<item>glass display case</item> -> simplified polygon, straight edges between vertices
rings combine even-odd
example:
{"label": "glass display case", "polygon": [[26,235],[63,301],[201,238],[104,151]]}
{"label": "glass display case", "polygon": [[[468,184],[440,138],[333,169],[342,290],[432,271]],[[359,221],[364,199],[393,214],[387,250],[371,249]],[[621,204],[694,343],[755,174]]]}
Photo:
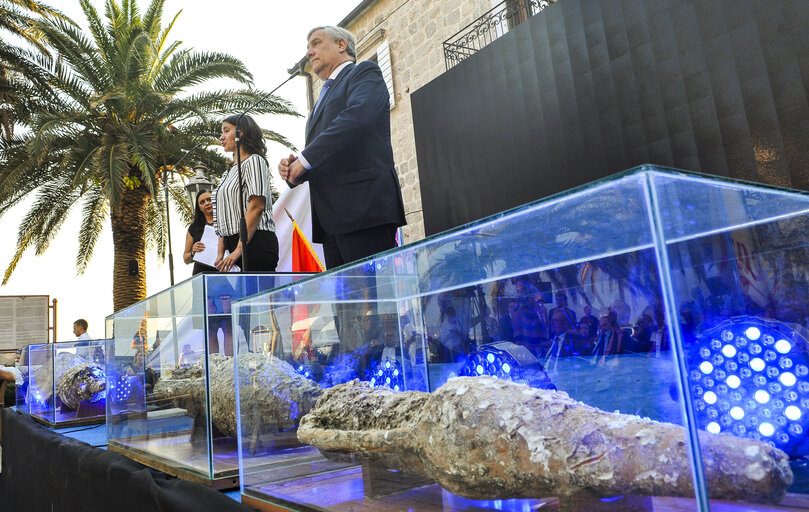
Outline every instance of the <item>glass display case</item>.
{"label": "glass display case", "polygon": [[21,352],[19,368],[22,375],[22,384],[16,387],[16,410],[28,414],[38,422],[50,427],[97,424],[105,421],[106,388],[105,365],[105,340],[85,340],[79,341],[27,345]]}
{"label": "glass display case", "polygon": [[146,465],[177,477],[221,488],[238,487],[238,463],[236,451],[235,385],[233,381],[233,356],[238,347],[247,350],[272,338],[272,334],[231,319],[232,302],[245,296],[291,283],[309,275],[300,273],[278,274],[231,273],[227,274],[200,274],[111,315],[106,322],[108,338],[106,368],[109,379],[107,414],[108,448]]}
{"label": "glass display case", "polygon": [[353,510],[652,510],[809,510],[805,460],[809,391],[807,284],[809,277],[809,197],[801,193],[655,167],[644,166],[295,283],[233,302],[234,324],[273,332],[273,342],[236,350],[242,502],[257,509]]}

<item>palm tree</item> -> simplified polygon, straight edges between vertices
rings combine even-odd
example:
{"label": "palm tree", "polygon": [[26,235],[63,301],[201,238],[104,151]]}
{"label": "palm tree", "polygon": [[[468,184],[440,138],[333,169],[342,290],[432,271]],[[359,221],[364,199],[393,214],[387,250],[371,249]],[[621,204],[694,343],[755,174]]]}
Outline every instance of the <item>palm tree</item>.
{"label": "palm tree", "polygon": [[[7,143],[0,151],[9,160],[0,173],[0,216],[28,194],[36,193],[34,204],[19,226],[17,249],[3,279],[6,283],[26,249],[33,246],[37,254],[44,252],[75,204],[82,202],[82,219],[76,263],[79,273],[84,271],[106,219],[110,219],[114,243],[113,302],[116,311],[146,297],[145,256],[147,248],[155,245],[161,258],[165,253],[165,205],[159,193],[163,169],[191,176],[189,167],[170,168],[185,152],[194,149],[193,158],[213,169],[225,169],[225,159],[212,148],[220,120],[227,114],[244,110],[263,94],[249,89],[194,93],[180,96],[183,91],[215,78],[230,78],[249,86],[252,77],[242,62],[228,55],[180,50],[180,42],[168,42],[168,35],[179,14],[165,27],[160,25],[165,0],[153,0],[142,16],[134,0],[105,0],[106,25],[88,0],[79,0],[89,25],[91,38],[61,19],[42,20],[37,25],[59,56],[44,68],[59,97],[50,106],[35,113],[31,121],[32,134],[23,141]],[[298,115],[287,102],[274,96],[254,110],[258,113]],[[265,137],[290,147],[289,141],[275,132],[265,132]],[[180,187],[172,188],[175,200],[187,205]]]}
{"label": "palm tree", "polygon": [[32,15],[59,18],[69,22],[60,12],[40,2],[33,0],[0,0],[0,127],[3,137],[10,140],[13,136],[15,123],[26,120],[30,115],[50,93],[46,78],[34,61],[37,54],[28,49],[11,44],[10,37],[17,37],[20,41],[42,55],[50,55],[42,40],[42,34],[35,29],[36,20]]}

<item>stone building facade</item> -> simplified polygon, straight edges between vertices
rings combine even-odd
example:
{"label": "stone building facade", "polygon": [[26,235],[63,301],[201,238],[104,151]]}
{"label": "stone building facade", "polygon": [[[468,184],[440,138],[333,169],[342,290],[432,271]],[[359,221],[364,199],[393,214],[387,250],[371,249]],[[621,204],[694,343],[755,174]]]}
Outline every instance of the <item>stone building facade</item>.
{"label": "stone building facade", "polygon": [[[424,225],[410,99],[410,94],[446,71],[442,43],[492,8],[493,0],[473,0],[466,2],[451,2],[443,0],[364,0],[339,24],[356,35],[358,60],[375,59],[389,79],[388,86],[392,90],[391,131],[395,162],[401,183],[408,224],[403,230],[405,242],[409,243],[424,238]],[[319,93],[321,82],[312,72],[307,60],[299,63],[309,75],[309,105],[312,106]]]}

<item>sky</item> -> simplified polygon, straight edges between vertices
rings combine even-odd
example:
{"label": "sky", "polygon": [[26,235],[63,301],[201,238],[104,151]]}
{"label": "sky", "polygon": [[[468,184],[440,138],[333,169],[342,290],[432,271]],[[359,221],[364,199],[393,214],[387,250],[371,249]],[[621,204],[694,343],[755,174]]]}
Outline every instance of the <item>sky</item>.
{"label": "sky", "polygon": [[[224,52],[242,60],[253,75],[255,87],[269,92],[288,78],[287,70],[304,56],[308,30],[315,26],[336,25],[359,4],[361,0],[309,0],[305,2],[269,0],[166,0],[163,22],[165,26],[177,12],[182,11],[170,34],[170,39],[182,41],[182,47],[202,51]],[[109,221],[94,250],[94,255],[85,273],[77,276],[75,261],[77,252],[81,202],[79,202],[43,255],[37,256],[31,249],[25,253],[8,283],[0,288],[0,296],[31,295],[47,295],[57,300],[57,341],[73,341],[72,323],[81,317],[89,322],[88,332],[92,338],[104,338],[104,319],[112,313],[112,280],[113,248]],[[14,208],[0,218],[0,232],[5,243],[0,246],[0,275],[4,274],[15,251],[19,223],[31,205],[30,201]],[[182,260],[187,226],[183,225],[177,215],[170,218],[175,284],[191,276],[192,265],[185,265]],[[303,146],[305,118],[291,119],[263,116],[257,118],[262,127],[280,132],[299,148]],[[147,294],[152,295],[170,286],[168,258],[162,263],[154,251],[147,254]],[[296,77],[275,93],[292,102],[303,115],[307,111],[305,77]],[[87,27],[78,0],[45,0],[48,4],[60,10],[82,26]],[[290,151],[279,145],[269,144],[268,159],[276,179],[275,164]],[[239,86],[233,82],[212,84],[212,89]],[[103,15],[103,0],[91,0],[98,12]],[[146,10],[149,0],[138,0],[141,13]],[[278,179],[276,187],[281,191],[284,186]]]}

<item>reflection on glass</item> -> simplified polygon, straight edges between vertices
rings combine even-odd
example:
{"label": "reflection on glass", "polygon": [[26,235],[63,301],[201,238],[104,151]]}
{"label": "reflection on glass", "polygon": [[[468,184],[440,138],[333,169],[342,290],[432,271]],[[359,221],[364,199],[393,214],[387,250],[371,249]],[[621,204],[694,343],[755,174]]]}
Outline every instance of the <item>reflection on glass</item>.
{"label": "reflection on glass", "polygon": [[[252,351],[237,350],[237,360],[248,369],[238,377],[243,501],[253,506],[271,503],[296,503],[325,510],[484,510],[533,510],[547,506],[578,510],[663,510],[671,507],[692,510],[707,507],[707,494],[724,497],[726,510],[767,509],[760,501],[779,501],[785,509],[806,510],[803,468],[809,400],[807,345],[809,257],[804,239],[809,225],[809,198],[801,194],[649,168],[642,168],[448,232],[288,286],[232,302],[233,318],[242,318],[255,340]],[[623,421],[650,420],[674,426],[681,446],[684,487],[651,487],[643,492],[622,492],[621,474],[611,476],[596,490],[573,492],[560,488],[521,499],[496,493],[473,500],[460,484],[452,493],[410,467],[390,462],[398,446],[381,443],[372,454],[347,448],[352,439],[375,439],[379,431],[362,429],[384,412],[366,408],[362,395],[333,411],[349,410],[347,431],[325,429],[317,435],[342,444],[325,453],[298,440],[295,421],[313,409],[313,396],[321,396],[318,418],[328,409],[329,389],[355,380],[395,393],[435,392],[455,377],[493,377],[538,389],[564,392],[573,400]],[[797,479],[785,501],[786,475],[775,474],[769,489],[724,484],[721,477],[745,479],[743,459],[757,451],[778,447]],[[650,446],[644,461],[667,457]],[[576,437],[581,424],[553,435]],[[599,446],[595,440],[590,446],[570,445],[571,453]],[[513,432],[512,443],[526,442],[525,433]],[[449,455],[451,447],[435,445],[429,449]],[[498,402],[481,404],[487,411]]]}
{"label": "reflection on glass", "polygon": [[238,350],[249,352],[255,349],[258,338],[241,317],[233,317],[231,307],[233,300],[284,285],[306,276],[302,274],[201,274],[116,313],[107,319],[111,337],[107,347],[106,371],[109,382],[107,405],[108,448],[122,453],[149,466],[182,478],[222,488],[238,486],[238,462],[236,454],[235,415],[234,353]]}
{"label": "reflection on glass", "polygon": [[81,341],[29,345],[22,350],[19,365],[23,383],[17,386],[17,410],[29,414],[37,421],[51,427],[64,427],[74,425],[83,425],[104,422],[106,401],[107,385],[104,368],[106,340],[85,340]]}

